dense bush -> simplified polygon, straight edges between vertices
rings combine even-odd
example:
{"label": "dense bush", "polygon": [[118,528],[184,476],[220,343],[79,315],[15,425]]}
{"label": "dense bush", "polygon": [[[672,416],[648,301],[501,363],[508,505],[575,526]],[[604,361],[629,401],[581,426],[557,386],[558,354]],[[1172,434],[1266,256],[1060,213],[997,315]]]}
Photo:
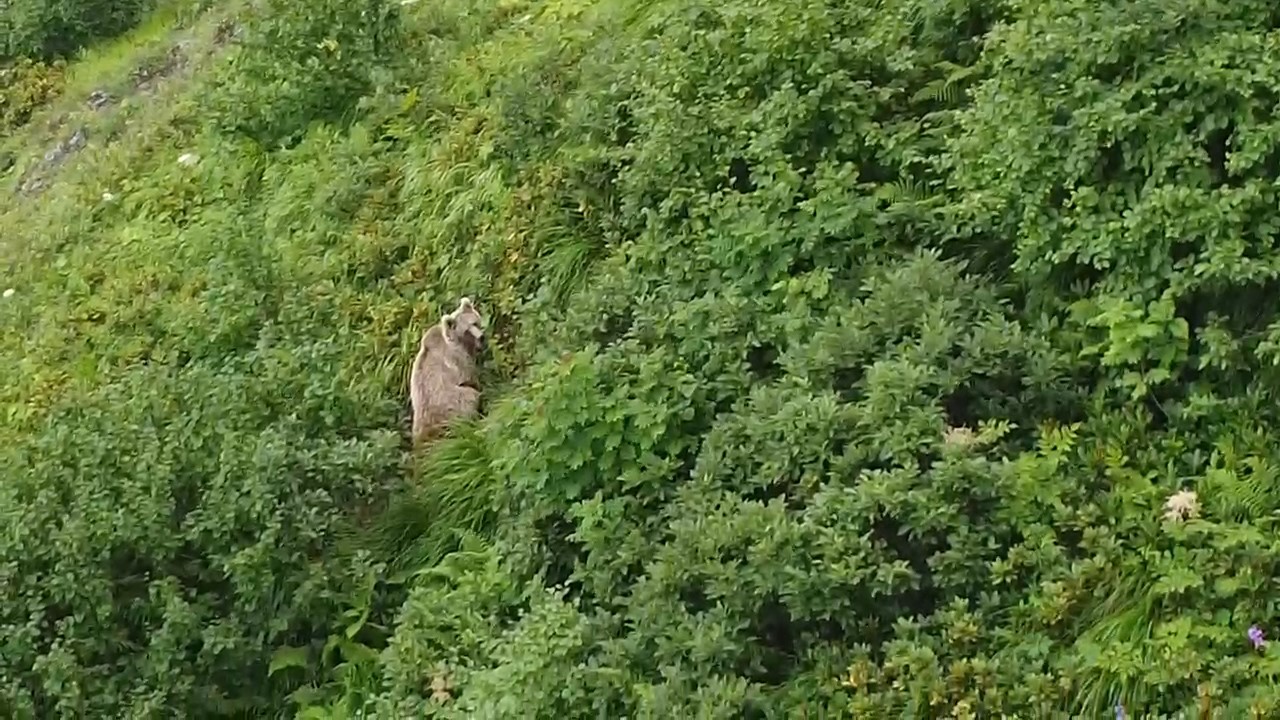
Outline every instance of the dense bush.
{"label": "dense bush", "polygon": [[36,110],[58,94],[62,87],[64,67],[59,63],[46,64],[24,59],[0,69],[0,129],[9,132],[25,124]]}
{"label": "dense bush", "polygon": [[[491,442],[509,511],[489,556],[461,556],[410,594],[388,653],[378,716],[540,716],[1097,717],[1121,703],[1137,716],[1204,710],[1230,717],[1271,707],[1273,658],[1252,650],[1246,630],[1274,623],[1273,452],[1254,427],[1273,418],[1270,370],[1247,355],[1272,317],[1222,312],[1215,320],[1168,289],[1211,274],[1173,258],[1169,276],[1151,272],[1157,252],[1100,266],[1111,274],[1076,275],[1044,246],[1087,217],[1073,204],[1047,212],[1028,165],[1053,184],[1095,166],[1055,154],[1055,144],[1087,154],[1106,103],[1075,119],[1068,108],[1036,113],[1067,74],[1098,72],[1076,55],[1137,51],[1121,27],[1150,40],[1149,57],[1206,57],[1199,48],[1265,46],[1261,6],[1204,4],[1199,15],[1166,15],[1142,2],[1088,10],[1060,4],[770,4],[745,2],[613,18],[604,40],[561,52],[591,60],[559,83],[572,91],[545,134],[563,141],[561,178],[600,167],[603,194],[584,202],[577,243],[551,244],[546,279],[597,244],[590,231],[612,228],[589,283],[562,307],[552,284],[524,310],[529,378],[491,418]],[[1010,283],[1000,290],[929,255],[903,261],[899,250],[924,245],[971,260],[971,268]],[[1134,117],[1184,128],[1169,99],[1153,100]],[[1196,489],[1195,518],[1166,517],[1165,500]],[[493,130],[495,147],[517,147],[523,127],[513,123]],[[529,109],[496,81],[504,121]],[[1224,103],[1183,82],[1169,85],[1220,113]],[[1134,126],[1132,142],[1164,142],[1156,126]],[[1150,162],[1134,150],[1135,183],[1150,177]],[[1081,17],[1114,42],[1081,38]],[[1167,19],[1180,35],[1161,34],[1145,12]],[[1043,52],[1043,80],[1024,68]],[[1239,237],[1225,224],[1206,239]],[[1259,301],[1217,294],[1214,303]]]}
{"label": "dense bush", "polygon": [[3,43],[0,47],[0,60],[21,57],[48,59],[66,56],[95,40],[116,35],[135,25],[155,4],[152,0],[7,0],[4,7],[3,22]]}
{"label": "dense bush", "polygon": [[[397,407],[379,398],[379,375],[356,367],[343,349],[359,342],[339,321],[341,301],[319,287],[287,289],[292,266],[276,249],[262,246],[251,230],[264,216],[246,205],[211,206],[204,197],[243,192],[246,176],[231,156],[211,154],[206,171],[184,169],[166,156],[161,189],[134,188],[107,212],[132,218],[110,227],[102,243],[68,246],[54,263],[15,278],[16,292],[4,302],[4,321],[27,331],[5,333],[7,410],[1,500],[7,531],[0,548],[6,578],[0,612],[5,647],[0,664],[9,716],[147,717],[163,711],[189,715],[210,707],[262,707],[272,700],[265,679],[270,645],[318,634],[336,602],[331,591],[355,569],[330,560],[329,546],[347,510],[398,476],[398,440],[382,420]],[[141,293],[164,293],[165,301],[149,302]],[[62,266],[83,269],[63,276]]]}
{"label": "dense bush", "polygon": [[[8,716],[138,717],[305,711],[308,717],[1018,717],[1274,717],[1280,710],[1273,637],[1280,626],[1276,361],[1274,125],[1276,9],[1259,1],[1088,5],[1064,0],[597,2],[446,0],[428,3],[299,6],[270,2],[243,9],[243,44],[143,122],[136,139],[94,149],[36,204],[0,200],[6,271],[0,342],[0,522],[0,712]],[[480,300],[495,342],[485,367],[486,414],[415,458],[398,446],[406,370],[422,328],[464,293]]]}
{"label": "dense bush", "polygon": [[224,131],[242,134],[270,146],[297,139],[311,122],[340,120],[350,116],[361,97],[372,90],[375,78],[398,50],[398,5],[387,0],[365,0],[355,3],[336,1],[298,3],[285,0],[269,0],[251,8],[244,16],[244,38],[226,60],[215,83],[210,104],[214,123]]}
{"label": "dense bush", "polygon": [[1039,301],[1059,309],[1073,302],[1071,315],[1103,367],[1118,375],[1118,385],[1143,394],[1148,387],[1178,395],[1188,383],[1237,391],[1260,371],[1274,385],[1275,319],[1263,299],[1274,294],[1278,260],[1275,224],[1277,143],[1273,92],[1280,86],[1280,67],[1256,59],[1270,56],[1277,42],[1277,8],[1271,2],[1198,2],[1177,13],[1154,1],[1084,8],[1071,3],[1029,2],[1020,6],[1020,17],[991,33],[985,57],[996,71],[980,85],[950,144],[951,181],[959,191],[957,210],[963,232],[1004,246]]}

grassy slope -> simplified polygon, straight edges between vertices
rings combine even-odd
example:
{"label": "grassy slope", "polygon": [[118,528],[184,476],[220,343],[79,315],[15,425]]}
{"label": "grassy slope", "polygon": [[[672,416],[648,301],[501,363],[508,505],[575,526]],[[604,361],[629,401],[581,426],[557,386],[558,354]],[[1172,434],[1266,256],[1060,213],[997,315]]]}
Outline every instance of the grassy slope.
{"label": "grassy slope", "polygon": [[[210,132],[219,22],[245,8],[226,4],[198,17],[171,12],[73,64],[67,92],[0,147],[19,156],[3,190],[76,126],[88,128],[89,147],[71,156],[39,198],[0,193],[1,286],[16,290],[0,307],[0,513],[9,532],[0,543],[0,587],[0,677],[18,711],[142,718],[160,708],[279,709],[285,686],[265,681],[271,648],[323,640],[343,608],[341,590],[370,567],[330,556],[350,509],[400,488],[403,379],[421,328],[464,294],[480,298],[495,327],[490,419],[453,444],[428,478],[458,485],[504,479],[502,564],[482,552],[455,586],[414,591],[381,669],[388,717],[432,709],[422,674],[444,661],[473,691],[457,712],[582,712],[740,717],[745,708],[848,707],[838,679],[851,664],[880,684],[858,694],[864,714],[899,710],[933,692],[954,710],[977,702],[1104,711],[1117,699],[1187,704],[1201,675],[1156,676],[1150,657],[1221,661],[1224,686],[1246,686],[1262,661],[1242,653],[1239,626],[1270,617],[1262,587],[1276,549],[1249,522],[1210,527],[1195,571],[1225,577],[1192,631],[1171,605],[1128,590],[1164,586],[1141,559],[1164,548],[1159,506],[1218,446],[1267,468],[1267,437],[1236,429],[1265,418],[1266,375],[1212,416],[1225,438],[1198,431],[1199,415],[1158,432],[1141,406],[1085,402],[1076,379],[1111,392],[1109,369],[1074,364],[1078,326],[1055,339],[1070,352],[1051,351],[1034,315],[1011,321],[997,297],[924,257],[881,275],[874,262],[920,246],[940,246],[1008,278],[1017,248],[987,178],[1011,172],[1001,191],[1018,200],[1021,166],[985,146],[1025,139],[1030,158],[1037,129],[1003,118],[1009,93],[1038,108],[1038,65],[1012,63],[959,124],[952,114],[989,18],[975,4],[903,1],[874,8],[825,3],[621,3],[425,0],[404,6],[406,43],[352,126],[321,124],[285,151]],[[977,420],[1013,420],[1021,426],[972,459],[946,454],[942,429]],[[129,70],[162,57],[181,39],[190,62],[146,93],[130,93]],[[450,529],[399,518],[424,533],[408,564],[434,562]],[[1040,15],[1026,3],[998,48],[1018,58]],[[1077,635],[1123,645],[1131,665],[1071,649]],[[95,113],[83,107],[85,95],[113,87],[128,103]],[[876,516],[921,529],[905,542],[882,540]],[[1027,236],[1052,243],[1056,228],[1027,210]],[[945,154],[967,171],[961,190],[944,185]],[[1083,430],[1037,432],[1037,424],[1089,416]],[[558,601],[543,585],[574,584],[575,603]],[[906,658],[922,663],[918,681],[899,683]],[[1037,250],[1054,281],[1076,279]],[[945,566],[916,588],[925,563]],[[1051,655],[1077,663],[1062,676]]]}
{"label": "grassy slope", "polygon": [[[542,5],[547,24],[530,34],[527,3],[421,3],[405,9],[410,61],[399,69],[398,94],[374,98],[370,119],[352,130],[319,127],[297,146],[274,154],[203,130],[220,23],[244,9],[230,3],[196,17],[166,11],[124,38],[90,51],[71,66],[66,92],[3,145],[18,157],[0,196],[3,284],[16,292],[0,308],[3,365],[5,526],[23,529],[5,547],[19,578],[60,577],[54,586],[7,585],[7,631],[28,639],[5,659],[4,674],[18,706],[58,713],[208,703],[210,692],[232,708],[260,701],[270,646],[322,633],[332,611],[324,609],[325,569],[305,570],[308,557],[325,554],[344,512],[400,481],[398,438],[404,401],[403,380],[421,329],[462,294],[482,297],[498,336],[488,384],[496,396],[510,368],[516,289],[530,241],[563,215],[556,167],[544,156],[530,159],[518,178],[493,158],[485,128],[502,110],[481,100],[490,85],[508,83],[506,58],[514,53],[537,65],[564,9]],[[12,192],[45,152],[83,126],[89,143],[48,173],[49,187],[35,197]],[[26,636],[43,622],[19,598],[88,619],[67,629],[71,652],[53,651],[48,634]],[[138,67],[156,65],[179,43],[187,60],[171,75],[138,92],[129,76]],[[119,652],[111,636],[126,631],[149,652],[114,669],[101,663]],[[149,579],[159,604],[130,609],[123,578]],[[190,628],[229,614],[228,647],[215,654],[210,636]],[[100,112],[86,109],[85,98],[101,88],[124,100]],[[181,612],[159,599],[180,586],[193,593]],[[171,662],[197,675],[155,685]],[[555,81],[551,64],[524,82]],[[55,675],[72,683],[66,692],[47,691]],[[29,674],[39,657],[57,658],[56,664]],[[176,162],[186,152],[201,158],[193,167]]]}

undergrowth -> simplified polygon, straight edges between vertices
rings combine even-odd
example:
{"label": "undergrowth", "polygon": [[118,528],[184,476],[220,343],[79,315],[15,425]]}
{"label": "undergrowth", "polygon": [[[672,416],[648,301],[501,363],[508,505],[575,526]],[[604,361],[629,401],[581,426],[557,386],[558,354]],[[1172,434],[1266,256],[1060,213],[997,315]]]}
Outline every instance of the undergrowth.
{"label": "undergrowth", "polygon": [[[0,715],[7,717],[586,717],[1239,718],[1279,714],[1277,416],[1280,318],[1270,302],[1279,271],[1274,100],[1280,94],[1280,13],[1262,0],[1085,4],[1070,0],[798,1],[457,0],[290,3],[172,3],[77,37],[78,51],[9,42],[0,103],[0,589]],[[482,366],[485,412],[416,454],[405,441],[406,376],[421,334],[464,295],[476,299],[493,336]]]}

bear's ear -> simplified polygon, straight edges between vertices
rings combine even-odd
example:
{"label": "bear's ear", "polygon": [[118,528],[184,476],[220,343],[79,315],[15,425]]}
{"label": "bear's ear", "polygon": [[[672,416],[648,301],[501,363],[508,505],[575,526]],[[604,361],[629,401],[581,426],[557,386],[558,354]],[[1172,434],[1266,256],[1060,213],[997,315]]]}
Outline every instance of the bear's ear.
{"label": "bear's ear", "polygon": [[473,309],[473,304],[470,298],[465,296],[460,298],[457,313],[466,310]]}
{"label": "bear's ear", "polygon": [[440,321],[440,326],[446,340],[451,340],[456,320],[455,314],[451,313],[443,316]]}

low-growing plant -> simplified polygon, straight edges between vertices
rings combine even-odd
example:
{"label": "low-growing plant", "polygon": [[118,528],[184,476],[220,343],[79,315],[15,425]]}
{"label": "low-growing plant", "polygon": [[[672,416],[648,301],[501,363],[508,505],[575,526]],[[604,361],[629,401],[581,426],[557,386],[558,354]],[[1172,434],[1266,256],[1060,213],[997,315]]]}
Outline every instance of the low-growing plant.
{"label": "low-growing plant", "polygon": [[48,60],[68,56],[93,41],[114,36],[136,25],[148,11],[155,7],[153,0],[114,0],[107,2],[100,0],[8,0],[5,5],[0,37],[0,61],[26,57]]}
{"label": "low-growing plant", "polygon": [[45,63],[22,58],[0,69],[0,131],[11,132],[26,124],[36,110],[57,96],[61,92],[64,80],[65,65],[61,62]]}
{"label": "low-growing plant", "polygon": [[499,485],[490,467],[489,440],[475,421],[463,419],[453,423],[443,438],[410,460],[409,479],[403,488],[387,500],[385,509],[369,522],[355,526],[351,535],[344,539],[353,552],[365,552],[385,564],[391,578],[435,565],[456,548],[462,536],[486,537],[492,533],[496,513],[495,498]]}
{"label": "low-growing plant", "polygon": [[212,126],[224,132],[244,135],[270,148],[297,141],[312,122],[348,122],[357,111],[357,101],[373,90],[378,79],[401,50],[398,4],[389,0],[365,0],[355,3],[330,1],[301,5],[281,0],[269,0],[248,9],[243,18],[243,37],[224,61],[212,89],[208,119]]}
{"label": "low-growing plant", "polygon": [[[232,7],[226,33],[199,27],[226,55],[146,112],[126,115],[59,170],[39,202],[0,196],[0,520],[0,714],[22,718],[294,713],[301,717],[910,717],[914,718],[1261,717],[1276,711],[1276,412],[1280,321],[1266,297],[1275,275],[1273,159],[1275,6],[1207,0],[1176,9],[1147,0],[1086,7],[1066,0],[848,2],[483,0],[303,6],[272,1]],[[414,458],[401,446],[405,377],[421,331],[464,294],[483,304],[495,344],[482,377],[487,413]]]}

